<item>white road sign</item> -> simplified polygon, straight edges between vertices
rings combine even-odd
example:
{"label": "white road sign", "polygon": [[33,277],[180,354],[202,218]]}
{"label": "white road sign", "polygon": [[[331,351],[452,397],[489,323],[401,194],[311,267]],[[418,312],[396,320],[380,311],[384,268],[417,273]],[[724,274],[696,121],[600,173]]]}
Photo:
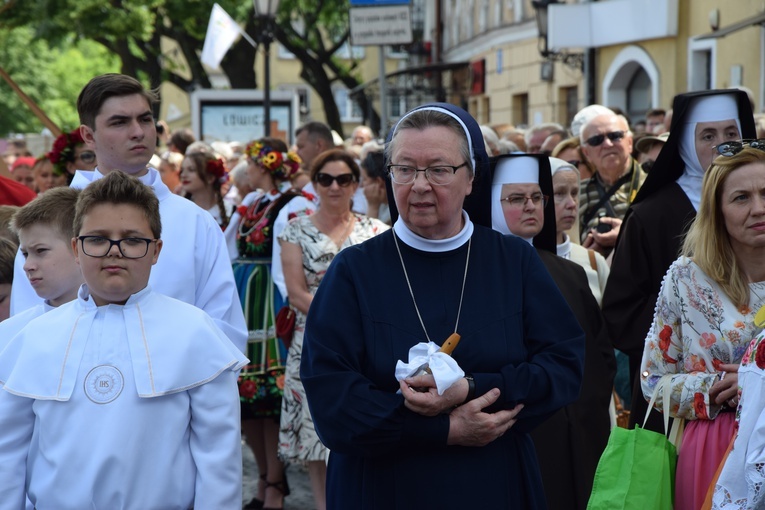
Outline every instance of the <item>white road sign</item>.
{"label": "white road sign", "polygon": [[411,13],[409,5],[392,5],[377,7],[356,7],[350,9],[350,24],[352,44],[357,46],[407,44],[412,42]]}

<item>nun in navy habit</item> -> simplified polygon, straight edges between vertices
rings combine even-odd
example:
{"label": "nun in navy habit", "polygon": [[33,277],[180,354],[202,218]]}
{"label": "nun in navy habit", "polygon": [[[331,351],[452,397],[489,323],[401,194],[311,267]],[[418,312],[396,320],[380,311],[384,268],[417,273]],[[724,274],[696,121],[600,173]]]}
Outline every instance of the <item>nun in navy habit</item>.
{"label": "nun in navy habit", "polygon": [[[472,221],[462,206],[489,199],[490,186],[474,186],[477,180],[489,178],[487,157],[477,122],[462,109],[438,102],[410,110],[394,128],[386,151],[391,183],[393,230],[341,252],[334,260],[316,294],[307,319],[301,375],[318,435],[330,451],[327,485],[327,507],[336,510],[386,509],[547,508],[534,445],[528,433],[578,396],[583,370],[584,338],[581,328],[532,246],[522,240],[490,230],[490,211],[479,211],[480,221]],[[445,386],[437,355],[428,358],[434,375],[404,376],[397,381],[397,362],[410,360],[410,348],[425,341],[440,345],[455,332],[461,337],[449,360],[456,362],[458,375]]]}
{"label": "nun in navy habit", "polygon": [[[677,95],[673,102],[673,116],[670,134],[653,167],[624,218],[603,298],[602,311],[614,346],[629,356],[630,376],[634,386],[630,424],[641,423],[647,410],[638,375],[646,337],[651,325],[662,281],[669,267],[679,256],[684,237],[698,210],[703,176],[716,153],[714,147],[726,141],[757,138],[752,111],[747,94],[738,89],[693,92]],[[663,420],[658,412],[653,411],[646,429],[664,431]]]}
{"label": "nun in navy habit", "polygon": [[496,157],[491,164],[492,175],[491,198],[492,228],[502,234],[517,236],[534,245],[543,263],[574,313],[585,334],[585,361],[581,392],[576,401],[558,411],[531,433],[537,452],[549,510],[585,510],[590,496],[596,467],[608,441],[611,425],[609,410],[616,367],[614,354],[598,304],[590,289],[586,274],[581,266],[556,254],[556,221],[552,177],[549,157],[517,154]]}

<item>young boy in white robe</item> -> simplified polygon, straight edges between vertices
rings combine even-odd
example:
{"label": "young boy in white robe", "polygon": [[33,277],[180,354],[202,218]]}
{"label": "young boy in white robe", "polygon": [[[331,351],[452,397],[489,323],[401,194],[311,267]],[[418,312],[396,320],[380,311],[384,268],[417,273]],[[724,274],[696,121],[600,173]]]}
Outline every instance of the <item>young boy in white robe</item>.
{"label": "young boy in white robe", "polygon": [[[158,171],[148,165],[155,150],[157,135],[152,109],[157,97],[132,77],[119,74],[106,74],[92,78],[78,96],[77,107],[81,123],[80,132],[87,147],[96,153],[97,167],[94,171],[77,170],[71,184],[75,188],[84,188],[107,174],[118,171],[130,174],[152,188],[159,201],[164,236],[167,246],[163,256],[151,276],[151,285],[156,291],[194,305],[208,313],[216,323],[243,352],[247,341],[247,329],[222,231],[210,214],[185,198],[173,194],[163,182]],[[13,286],[11,297],[11,314],[14,315],[41,302],[22,276],[22,259],[17,255],[15,276],[21,283]]]}
{"label": "young boy in white robe", "polygon": [[21,208],[14,215],[11,222],[11,228],[19,237],[19,250],[24,259],[23,267],[26,278],[42,302],[0,323],[0,352],[11,339],[33,319],[52,309],[75,299],[79,288],[83,281],[81,271],[75,260],[71,240],[74,236],[73,227],[75,208],[79,190],[71,188],[58,187],[49,190]]}
{"label": "young boy in white robe", "polygon": [[237,371],[248,361],[204,311],[153,291],[147,281],[162,249],[158,200],[150,188],[122,172],[113,172],[83,189],[77,202],[72,249],[85,281],[77,298],[33,320],[0,353],[0,509],[23,509],[26,495],[38,509],[233,509],[241,508],[242,497],[240,427]]}

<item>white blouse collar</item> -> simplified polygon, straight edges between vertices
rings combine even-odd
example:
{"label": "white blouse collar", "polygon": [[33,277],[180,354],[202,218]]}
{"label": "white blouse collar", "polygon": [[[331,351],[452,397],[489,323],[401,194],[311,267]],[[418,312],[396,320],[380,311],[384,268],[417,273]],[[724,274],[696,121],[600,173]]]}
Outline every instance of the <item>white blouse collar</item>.
{"label": "white blouse collar", "polygon": [[571,245],[571,241],[569,236],[564,233],[564,242],[560,244],[557,244],[557,255],[566,259],[570,259]]}
{"label": "white blouse collar", "polygon": [[[87,284],[82,284],[78,292],[78,300],[82,308],[86,310],[98,308],[91,296]],[[105,305],[108,306],[127,306],[132,305],[145,299],[145,297],[151,294],[151,288],[148,284],[143,289],[130,296],[124,305]]]}
{"label": "white blouse collar", "polygon": [[415,249],[430,252],[444,252],[456,249],[464,245],[472,235],[474,230],[474,226],[470,220],[467,212],[463,210],[462,212],[465,224],[462,230],[456,235],[450,238],[436,240],[424,238],[413,232],[409,229],[399,216],[393,227],[394,232],[402,242]]}

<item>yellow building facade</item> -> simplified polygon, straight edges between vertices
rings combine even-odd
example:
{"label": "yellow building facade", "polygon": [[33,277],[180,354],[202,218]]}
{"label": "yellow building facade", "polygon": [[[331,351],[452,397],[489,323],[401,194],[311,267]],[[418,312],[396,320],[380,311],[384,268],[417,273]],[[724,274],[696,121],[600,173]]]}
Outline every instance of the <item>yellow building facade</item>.
{"label": "yellow building facade", "polygon": [[[596,2],[572,1],[548,6],[548,47],[554,52],[581,54],[585,62],[583,68],[545,60],[540,53],[545,44],[539,36],[535,7],[530,0],[441,0],[440,9],[443,25],[443,58],[447,61],[468,61],[472,70],[471,89],[467,102],[470,111],[481,123],[527,125],[553,121],[568,125],[575,112],[591,101],[623,109],[636,121],[650,108],[670,108],[674,95],[687,91],[744,86],[752,91],[756,111],[761,111],[765,102],[765,28],[765,2],[757,0],[604,0]],[[472,83],[477,75],[483,79],[483,85]]]}

